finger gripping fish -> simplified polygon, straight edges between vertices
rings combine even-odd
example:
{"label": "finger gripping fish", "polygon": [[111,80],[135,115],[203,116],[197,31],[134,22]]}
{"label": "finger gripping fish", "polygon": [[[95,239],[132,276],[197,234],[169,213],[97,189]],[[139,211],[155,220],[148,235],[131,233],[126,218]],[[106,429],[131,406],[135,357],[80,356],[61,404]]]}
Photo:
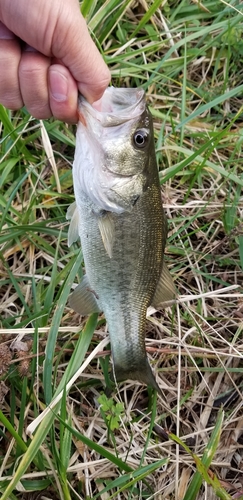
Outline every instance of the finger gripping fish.
{"label": "finger gripping fish", "polygon": [[152,118],[145,101],[145,95],[143,89],[130,89],[109,87],[102,98],[92,106],[81,96],[79,100],[79,120],[73,169],[73,180],[76,203],[70,206],[66,217],[71,219],[68,238],[69,246],[80,236],[84,259],[86,275],[70,297],[70,306],[82,315],[103,311],[107,320],[116,380],[134,379],[159,389],[148,361],[145,348],[145,324],[147,307],[174,298],[174,287],[163,259],[167,230],[166,221],[162,206],[160,188],[155,153]]}

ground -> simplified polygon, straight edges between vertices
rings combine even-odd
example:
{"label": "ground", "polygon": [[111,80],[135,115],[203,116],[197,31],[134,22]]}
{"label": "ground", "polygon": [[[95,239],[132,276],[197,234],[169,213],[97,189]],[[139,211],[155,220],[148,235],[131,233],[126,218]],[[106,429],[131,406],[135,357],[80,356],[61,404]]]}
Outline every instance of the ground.
{"label": "ground", "polygon": [[[13,113],[0,107],[1,158],[0,163],[0,203],[1,217],[0,250],[0,487],[3,499],[129,499],[238,499],[243,497],[243,415],[242,411],[243,367],[243,231],[242,72],[243,34],[242,3],[219,1],[117,2],[83,2],[82,7],[93,35],[111,70],[113,86],[143,86],[153,116],[156,150],[163,200],[169,228],[165,257],[178,292],[178,300],[164,309],[148,311],[146,341],[148,356],[163,394],[163,398],[135,382],[125,381],[110,397],[102,396],[110,366],[109,340],[104,316],[81,317],[68,307],[68,297],[74,283],[78,282],[82,273],[82,253],[78,243],[68,249],[66,211],[73,200],[71,166],[74,154],[75,128],[53,120],[42,122],[35,120],[24,110]],[[73,381],[34,432],[36,419],[73,375]]]}

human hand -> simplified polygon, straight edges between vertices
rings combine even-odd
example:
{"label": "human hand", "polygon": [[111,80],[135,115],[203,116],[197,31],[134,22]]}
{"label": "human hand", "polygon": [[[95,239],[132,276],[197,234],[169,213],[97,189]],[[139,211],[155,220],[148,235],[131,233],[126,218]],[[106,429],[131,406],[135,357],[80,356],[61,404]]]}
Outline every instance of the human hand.
{"label": "human hand", "polygon": [[80,12],[78,0],[0,0],[0,102],[8,108],[16,110],[25,105],[28,110],[35,118],[44,119],[54,116],[58,119],[72,123],[77,122],[77,98],[78,90],[91,103],[99,99],[110,82],[110,73],[99,52],[89,34],[85,21]]}

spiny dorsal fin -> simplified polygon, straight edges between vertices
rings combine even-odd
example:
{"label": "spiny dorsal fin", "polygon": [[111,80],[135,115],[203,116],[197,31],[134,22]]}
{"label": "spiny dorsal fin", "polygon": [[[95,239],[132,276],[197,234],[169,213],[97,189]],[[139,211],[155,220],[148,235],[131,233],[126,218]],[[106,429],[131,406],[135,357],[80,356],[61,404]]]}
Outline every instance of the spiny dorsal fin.
{"label": "spiny dorsal fin", "polygon": [[76,204],[76,202],[73,202],[68,208],[66,215],[66,219],[71,221],[70,222],[70,223],[68,231],[68,246],[70,247],[73,243],[77,241],[79,237],[79,217],[78,210]]}
{"label": "spiny dorsal fin", "polygon": [[87,276],[85,275],[82,280],[80,284],[76,287],[74,291],[71,295],[69,299],[68,305],[75,311],[82,315],[87,315],[91,314],[95,312],[101,312],[98,304],[97,299],[95,292],[91,288]]}
{"label": "spiny dorsal fin", "polygon": [[115,228],[113,216],[110,212],[106,212],[106,214],[98,219],[98,225],[102,239],[105,249],[107,253],[110,258],[112,257],[112,253],[114,240],[115,232]]}
{"label": "spiny dorsal fin", "polygon": [[176,289],[173,281],[169,271],[165,263],[164,261],[161,274],[151,305],[156,308],[157,308],[164,303],[167,302],[174,300],[176,297]]}

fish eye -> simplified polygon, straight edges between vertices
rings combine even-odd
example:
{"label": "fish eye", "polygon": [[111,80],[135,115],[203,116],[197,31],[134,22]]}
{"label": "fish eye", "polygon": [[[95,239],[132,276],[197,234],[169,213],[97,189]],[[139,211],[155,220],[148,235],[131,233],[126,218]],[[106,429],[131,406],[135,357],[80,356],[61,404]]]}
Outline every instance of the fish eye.
{"label": "fish eye", "polygon": [[146,145],[147,144],[149,135],[145,129],[138,129],[134,134],[133,139],[134,145],[138,148],[144,148]]}

